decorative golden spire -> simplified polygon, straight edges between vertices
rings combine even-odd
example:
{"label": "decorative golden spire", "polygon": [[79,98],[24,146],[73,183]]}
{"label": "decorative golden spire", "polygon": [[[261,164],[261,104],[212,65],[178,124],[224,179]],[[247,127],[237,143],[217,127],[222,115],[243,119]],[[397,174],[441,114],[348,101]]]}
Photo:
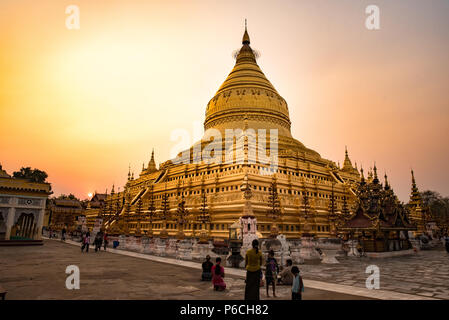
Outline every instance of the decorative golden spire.
{"label": "decorative golden spire", "polygon": [[375,161],[374,164],[373,170],[374,174],[374,178],[373,181],[374,183],[378,183],[379,182],[377,174],[377,169]]}
{"label": "decorative golden spire", "polygon": [[245,45],[245,44],[248,45],[250,44],[250,40],[249,35],[247,31],[247,19],[245,19],[245,30],[242,41],[242,44]]}
{"label": "decorative golden spire", "polygon": [[343,169],[341,170],[345,171],[350,172],[354,170],[354,169],[348,155],[347,146],[345,146],[345,158],[344,160]]}
{"label": "decorative golden spire", "polygon": [[384,189],[387,190],[390,188],[387,177],[387,175],[385,172],[384,178],[385,184]]}
{"label": "decorative golden spire", "polygon": [[362,165],[360,170],[361,176],[361,182],[364,183],[365,182],[364,171]]}
{"label": "decorative golden spire", "polygon": [[411,169],[412,181],[412,185],[410,199],[410,204],[415,205],[419,204],[421,201],[421,196],[417,187],[414,175],[414,173],[413,169]]}
{"label": "decorative golden spire", "polygon": [[151,173],[157,171],[157,169],[154,158],[154,148],[153,148],[151,156],[151,159],[148,165],[147,171],[149,172],[147,173]]}

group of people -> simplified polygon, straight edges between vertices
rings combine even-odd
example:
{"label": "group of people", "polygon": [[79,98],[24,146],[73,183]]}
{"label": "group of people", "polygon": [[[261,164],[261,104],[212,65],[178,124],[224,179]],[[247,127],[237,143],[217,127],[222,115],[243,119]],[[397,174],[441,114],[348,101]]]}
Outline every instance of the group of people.
{"label": "group of people", "polygon": [[[272,285],[273,297],[276,297],[276,284],[288,285],[292,285],[292,300],[302,300],[302,294],[305,290],[298,266],[294,266],[291,259],[287,260],[287,265],[281,272],[275,257],[274,251],[271,249],[265,262],[265,281],[267,298],[269,295],[269,287]],[[245,300],[260,300],[260,287],[263,286],[263,275],[262,271],[263,261],[263,256],[259,249],[259,244],[258,240],[253,240],[251,249],[246,252],[245,261],[245,267],[247,271],[246,277],[245,296]],[[222,291],[226,289],[226,284],[224,281],[224,269],[221,263],[221,258],[217,256],[215,265],[210,261],[211,257],[208,255],[202,265],[202,281],[212,281],[213,288],[217,291]]]}
{"label": "group of people", "polygon": [[[273,296],[276,297],[275,291],[276,287],[276,283],[288,285],[292,285],[292,300],[302,300],[302,292],[304,292],[304,285],[297,266],[292,266],[292,261],[288,259],[287,265],[281,273],[279,273],[279,267],[274,255],[274,251],[270,249],[265,264],[265,281],[267,297],[269,297],[269,287],[272,286]],[[262,272],[263,258],[262,254],[259,249],[259,242],[255,239],[252,243],[252,248],[246,252],[245,261],[245,267],[247,271],[245,291],[245,300],[260,300],[260,287],[262,283],[263,276]],[[278,273],[280,277],[278,279]]]}
{"label": "group of people", "polygon": [[213,286],[215,291],[224,291],[226,288],[226,284],[224,281],[224,267],[221,266],[221,258],[219,257],[216,258],[216,263],[215,265],[210,261],[211,257],[207,254],[206,260],[202,265],[203,272],[202,273],[202,281],[212,281]]}
{"label": "group of people", "polygon": [[[99,252],[100,251],[102,246],[103,246],[105,252],[109,241],[107,234],[100,231],[95,236],[94,240],[95,252]],[[90,236],[90,232],[88,231],[84,233],[83,232],[81,239],[82,246],[81,247],[81,253],[82,251],[83,253],[86,248],[86,253],[89,252],[89,248],[91,239]]]}

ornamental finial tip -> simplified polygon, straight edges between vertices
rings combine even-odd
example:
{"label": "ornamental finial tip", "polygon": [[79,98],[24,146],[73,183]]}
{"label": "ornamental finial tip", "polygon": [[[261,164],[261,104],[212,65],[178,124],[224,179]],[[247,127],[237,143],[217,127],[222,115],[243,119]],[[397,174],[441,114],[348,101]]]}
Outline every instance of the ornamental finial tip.
{"label": "ornamental finial tip", "polygon": [[250,40],[249,35],[247,31],[247,21],[245,18],[245,31],[243,36],[242,43],[243,45],[248,44],[248,45],[250,44]]}

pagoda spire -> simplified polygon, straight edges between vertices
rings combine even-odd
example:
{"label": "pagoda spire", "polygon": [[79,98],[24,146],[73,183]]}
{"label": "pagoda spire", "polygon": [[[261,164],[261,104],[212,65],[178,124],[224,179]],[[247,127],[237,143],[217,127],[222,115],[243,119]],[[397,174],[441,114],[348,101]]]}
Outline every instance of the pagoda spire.
{"label": "pagoda spire", "polygon": [[346,171],[350,172],[354,170],[354,166],[353,168],[352,163],[348,155],[347,145],[346,147],[345,145],[345,157],[343,165],[343,171]]}
{"label": "pagoda spire", "polygon": [[245,44],[248,45],[250,44],[250,40],[249,35],[247,31],[247,19],[245,19],[245,30],[242,40],[242,44],[245,45]]}
{"label": "pagoda spire", "polygon": [[412,181],[412,185],[410,199],[410,204],[414,205],[415,206],[421,203],[421,198],[418,187],[417,187],[414,175],[414,173],[413,169],[411,169]]}
{"label": "pagoda spire", "polygon": [[150,173],[157,171],[156,162],[155,164],[154,155],[154,148],[153,148],[151,156],[151,160],[149,162],[147,170],[149,174]]}
{"label": "pagoda spire", "polygon": [[364,171],[362,165],[360,170],[361,176],[361,183],[365,183]]}
{"label": "pagoda spire", "polygon": [[374,161],[374,165],[373,170],[374,174],[373,183],[377,183],[379,182],[378,178],[377,171],[376,163]]}
{"label": "pagoda spire", "polygon": [[384,179],[385,184],[384,182],[384,188],[385,190],[389,190],[390,188],[387,177],[387,175],[385,172]]}

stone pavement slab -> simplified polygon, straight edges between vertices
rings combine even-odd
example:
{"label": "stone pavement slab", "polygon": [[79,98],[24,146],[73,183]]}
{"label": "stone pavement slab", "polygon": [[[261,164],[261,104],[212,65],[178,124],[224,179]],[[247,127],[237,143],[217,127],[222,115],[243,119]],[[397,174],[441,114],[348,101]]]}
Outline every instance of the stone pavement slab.
{"label": "stone pavement slab", "polygon": [[[403,262],[408,268],[412,268],[413,263],[409,262],[419,263],[420,260],[416,261],[417,256],[411,256],[416,260],[410,260],[410,257],[397,257],[385,259],[368,259],[368,261],[360,259],[346,259],[339,264],[325,265],[327,264],[311,265],[303,265],[299,266],[304,279],[304,286],[307,288],[330,291],[338,293],[354,295],[362,297],[374,299],[395,300],[427,300],[433,297],[428,294],[421,294],[424,290],[419,287],[423,284],[419,282],[401,281],[396,281],[395,274],[397,272],[410,280],[416,280],[416,277],[411,276],[401,271]],[[201,264],[196,262],[188,261],[183,261],[171,258],[162,257],[115,249],[108,249],[109,252],[169,264],[175,264],[196,269],[201,270]],[[381,290],[370,290],[365,287],[365,282],[368,275],[365,272],[367,266],[375,263],[379,266],[381,274]],[[227,275],[232,275],[243,278],[245,277],[245,270],[230,268],[226,268]],[[333,276],[333,279],[327,279],[326,283],[315,278],[322,280],[322,277],[316,276],[316,274],[328,274]],[[442,258],[434,253],[429,251],[431,258],[436,259],[436,265],[440,266],[445,263],[435,258]],[[443,288],[441,294],[446,294],[449,290],[449,283],[443,284],[440,283],[440,288]],[[79,242],[67,241],[69,243],[80,247]],[[411,285],[417,287],[418,291],[411,290]],[[429,261],[425,261],[427,265],[432,265]],[[433,269],[426,270],[431,274]]]}
{"label": "stone pavement slab", "polygon": [[[0,283],[8,292],[6,299],[28,299],[32,300],[45,299],[79,299],[84,300],[145,299],[239,300],[244,296],[244,280],[240,273],[233,271],[243,271],[226,268],[226,277],[227,289],[223,292],[214,291],[210,282],[200,282],[200,271],[197,264],[159,257],[143,258],[137,254],[116,250],[109,252],[95,252],[91,250],[87,253],[81,253],[78,243],[62,243],[61,241],[45,240],[44,246],[34,247],[0,247]],[[338,299],[342,300],[369,299],[364,297],[311,288],[306,288],[304,295],[305,300],[316,299],[321,300]],[[77,265],[80,269],[80,290],[68,290],[65,285],[67,275],[65,271],[68,265]],[[290,286],[277,286],[277,299],[291,299]],[[264,288],[261,288],[261,298],[266,300]]]}

